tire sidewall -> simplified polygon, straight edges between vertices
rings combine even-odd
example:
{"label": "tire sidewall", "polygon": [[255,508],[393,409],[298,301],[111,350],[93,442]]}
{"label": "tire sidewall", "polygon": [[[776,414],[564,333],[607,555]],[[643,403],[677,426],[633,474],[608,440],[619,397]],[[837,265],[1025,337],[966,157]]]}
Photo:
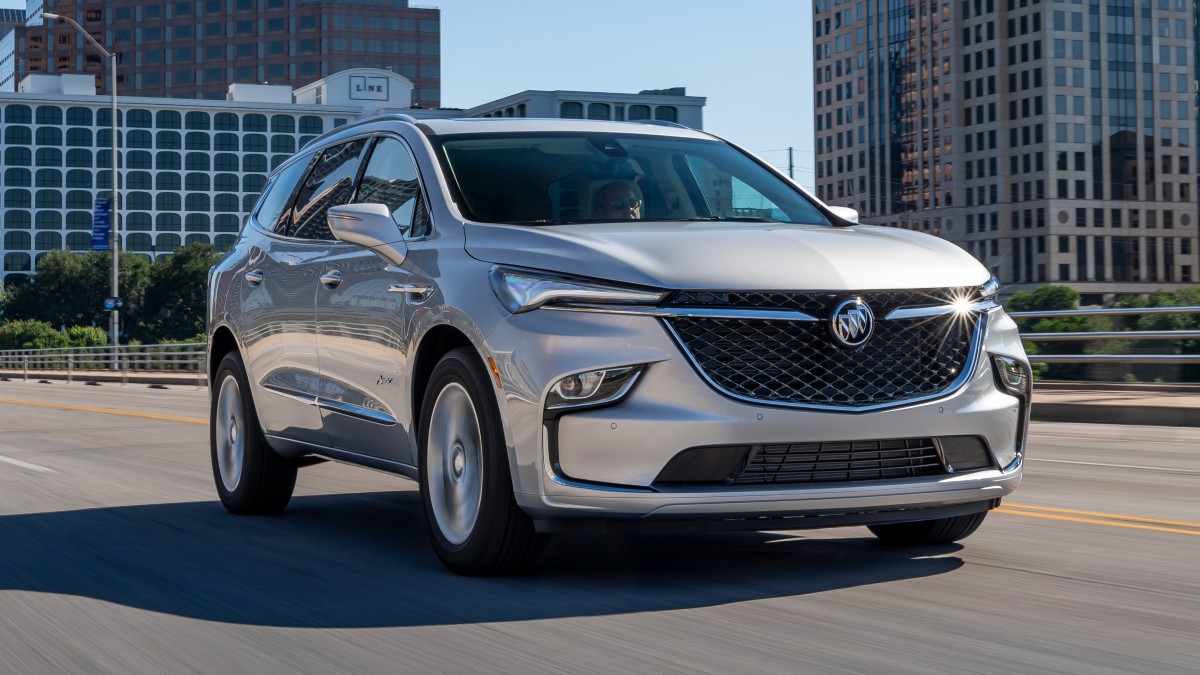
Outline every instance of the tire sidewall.
{"label": "tire sidewall", "polygon": [[[480,552],[489,548],[496,533],[495,515],[505,512],[506,500],[512,500],[512,489],[507,460],[507,452],[499,419],[498,407],[486,377],[472,352],[465,349],[457,349],[445,355],[433,371],[423,400],[418,434],[419,452],[419,481],[422,503],[438,556],[453,568],[478,558]],[[443,535],[433,510],[428,486],[430,461],[429,428],[435,402],[444,389],[455,382],[467,390],[478,421],[482,448],[480,455],[482,478],[479,511],[471,533],[461,544],[453,544]]]}

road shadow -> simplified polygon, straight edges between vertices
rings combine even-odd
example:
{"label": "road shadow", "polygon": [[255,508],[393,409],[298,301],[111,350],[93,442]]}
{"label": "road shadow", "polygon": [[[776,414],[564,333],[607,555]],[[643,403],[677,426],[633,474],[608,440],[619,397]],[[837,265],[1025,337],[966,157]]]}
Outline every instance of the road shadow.
{"label": "road shadow", "polygon": [[547,547],[534,574],[522,577],[478,579],[458,577],[445,571],[431,551],[416,491],[297,497],[281,517],[238,517],[227,514],[216,501],[105,508],[0,517],[0,589],[75,595],[163,613],[225,623],[288,627],[347,628],[466,624],[670,610],[813,593],[947,573],[961,566],[957,544],[936,549],[887,549],[866,538],[806,539],[803,534],[727,533],[662,537],[558,536]]}

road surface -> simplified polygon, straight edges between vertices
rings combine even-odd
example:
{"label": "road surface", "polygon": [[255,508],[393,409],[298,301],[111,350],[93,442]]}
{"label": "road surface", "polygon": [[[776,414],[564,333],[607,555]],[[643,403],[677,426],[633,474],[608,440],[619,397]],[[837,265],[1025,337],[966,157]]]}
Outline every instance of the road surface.
{"label": "road surface", "polygon": [[608,538],[559,537],[549,545],[534,576],[470,580],[445,573],[429,548],[413,482],[331,462],[302,470],[295,500],[279,517],[237,517],[226,514],[215,498],[207,446],[207,392],[193,387],[151,388],[0,382],[0,673],[188,673],[563,672],[1062,673],[1200,673],[1200,429],[1035,423],[1025,482],[972,538],[933,550],[883,548],[862,528],[799,532]]}

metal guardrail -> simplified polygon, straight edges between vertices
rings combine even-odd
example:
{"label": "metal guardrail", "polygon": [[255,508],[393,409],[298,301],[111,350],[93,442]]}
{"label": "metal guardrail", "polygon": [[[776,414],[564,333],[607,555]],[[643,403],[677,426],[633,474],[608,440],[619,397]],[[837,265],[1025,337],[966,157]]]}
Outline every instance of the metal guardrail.
{"label": "metal guardrail", "polygon": [[[1058,333],[1026,333],[1021,335],[1022,340],[1034,342],[1069,341],[1146,340],[1181,340],[1200,339],[1200,330],[1169,330],[1165,331],[1105,331]],[[1115,354],[1044,355],[1036,354],[1030,357],[1031,361],[1046,363],[1109,363],[1132,364],[1200,364],[1200,355],[1148,354]],[[1013,312],[1008,315],[1016,319],[1052,318],[1086,316],[1117,316],[1183,314],[1200,314],[1200,306],[1133,308],[1112,308]]]}
{"label": "metal guardrail", "polygon": [[206,343],[182,343],[176,344],[134,345],[40,349],[0,350],[0,371],[11,373],[19,372],[28,381],[30,373],[65,372],[68,380],[100,372],[121,373],[123,381],[132,373],[195,373],[199,381],[205,378]]}

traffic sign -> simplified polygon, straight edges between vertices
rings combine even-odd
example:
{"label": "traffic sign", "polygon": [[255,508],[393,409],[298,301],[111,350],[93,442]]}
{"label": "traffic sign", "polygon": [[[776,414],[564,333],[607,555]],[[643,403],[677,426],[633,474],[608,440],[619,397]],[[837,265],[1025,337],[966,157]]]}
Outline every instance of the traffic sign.
{"label": "traffic sign", "polygon": [[91,250],[96,251],[102,251],[109,250],[110,224],[110,214],[112,199],[106,198],[96,198],[94,205]]}

